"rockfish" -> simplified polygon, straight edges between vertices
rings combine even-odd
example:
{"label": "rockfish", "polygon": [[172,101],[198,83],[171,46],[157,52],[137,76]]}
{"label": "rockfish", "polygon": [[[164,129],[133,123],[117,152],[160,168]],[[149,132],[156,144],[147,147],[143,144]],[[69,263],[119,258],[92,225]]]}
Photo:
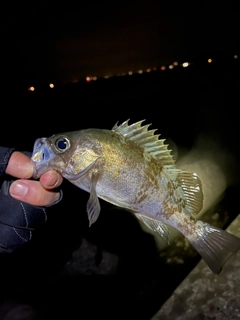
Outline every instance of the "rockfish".
{"label": "rockfish", "polygon": [[35,167],[33,178],[37,179],[45,172],[51,169],[55,169],[65,178],[78,187],[90,193],[89,199],[87,203],[87,212],[90,226],[96,221],[100,213],[100,207],[99,198],[131,212],[149,228],[168,241],[169,226],[174,227],[184,235],[201,256],[209,267],[214,273],[219,274],[227,260],[240,249],[240,239],[226,231],[208,224],[195,218],[202,208],[203,196],[201,181],[197,174],[178,169],[164,139],[159,139],[160,134],[155,134],[155,130],[149,130],[149,125],[141,125],[145,120],[128,125],[128,120],[120,124],[116,123],[112,130],[108,130],[93,128],[76,131],[55,134],[48,138],[40,138],[35,141],[32,159]]}

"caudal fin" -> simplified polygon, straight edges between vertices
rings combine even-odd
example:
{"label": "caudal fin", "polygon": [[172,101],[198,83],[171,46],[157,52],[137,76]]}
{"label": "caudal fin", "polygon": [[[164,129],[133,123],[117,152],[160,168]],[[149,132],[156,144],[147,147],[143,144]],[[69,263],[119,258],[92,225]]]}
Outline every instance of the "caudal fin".
{"label": "caudal fin", "polygon": [[197,221],[196,225],[197,237],[193,240],[189,239],[191,243],[198,252],[209,267],[214,273],[219,274],[227,260],[239,250],[240,250],[240,238],[233,235],[224,230],[210,225],[201,221]]}

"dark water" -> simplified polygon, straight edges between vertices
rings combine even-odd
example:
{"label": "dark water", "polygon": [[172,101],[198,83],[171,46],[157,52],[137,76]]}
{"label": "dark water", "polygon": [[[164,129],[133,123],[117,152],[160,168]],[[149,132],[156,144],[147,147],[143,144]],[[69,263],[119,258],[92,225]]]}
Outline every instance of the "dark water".
{"label": "dark water", "polygon": [[[152,317],[199,260],[198,256],[187,258],[184,264],[169,264],[157,254],[154,240],[150,235],[143,232],[136,221],[127,212],[116,210],[101,200],[102,210],[99,220],[89,230],[85,207],[89,195],[65,181],[63,185],[64,199],[60,204],[49,211],[47,225],[36,233],[31,243],[12,255],[0,257],[1,283],[0,304],[0,319],[21,319],[20,315],[28,314],[28,319],[50,319],[62,316],[71,319],[93,319],[100,317],[107,319],[133,318],[147,320]],[[230,155],[234,160],[234,166],[229,170],[234,182],[227,190],[219,206],[220,212],[228,212],[228,223],[235,218],[239,211],[238,195],[239,191],[239,83],[239,64],[234,62],[227,68],[199,63],[187,69],[178,68],[164,72],[155,72],[147,74],[100,80],[96,82],[61,85],[52,90],[40,85],[35,92],[28,92],[21,82],[15,91],[2,87],[2,104],[5,127],[1,127],[1,145],[12,146],[20,150],[32,150],[35,139],[55,133],[93,127],[111,129],[117,121],[121,122],[130,118],[130,123],[145,119],[147,123],[152,123],[151,128],[156,128],[162,137],[182,148],[189,150],[194,146],[199,137],[216,142],[223,152]],[[101,261],[101,251],[117,256],[117,268],[112,273],[111,264],[103,275],[96,272],[88,274],[87,269],[81,268],[70,274],[65,266],[72,258],[72,253],[80,247],[83,238],[97,248],[96,263]],[[11,310],[12,316],[6,316]],[[19,318],[13,316],[15,312]]]}

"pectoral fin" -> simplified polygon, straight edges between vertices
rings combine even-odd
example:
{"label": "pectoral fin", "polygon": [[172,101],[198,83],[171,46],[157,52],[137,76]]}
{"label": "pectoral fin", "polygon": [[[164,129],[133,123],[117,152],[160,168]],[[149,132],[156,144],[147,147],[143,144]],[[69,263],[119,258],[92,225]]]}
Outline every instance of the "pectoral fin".
{"label": "pectoral fin", "polygon": [[89,226],[91,226],[98,218],[100,213],[101,207],[100,209],[100,204],[96,191],[96,186],[98,179],[98,175],[97,173],[93,173],[91,177],[90,188],[90,195],[89,199],[87,203],[87,210],[89,222]]}
{"label": "pectoral fin", "polygon": [[157,233],[169,244],[169,235],[170,231],[167,225],[157,220],[152,219],[143,215],[137,214],[134,215],[141,221],[151,230]]}
{"label": "pectoral fin", "polygon": [[65,173],[63,174],[64,178],[65,178],[71,181],[76,180],[84,176],[93,166],[98,159],[98,158],[96,159],[85,168],[81,171],[75,174],[73,169],[74,164],[71,164],[70,168],[71,168],[72,173]]}

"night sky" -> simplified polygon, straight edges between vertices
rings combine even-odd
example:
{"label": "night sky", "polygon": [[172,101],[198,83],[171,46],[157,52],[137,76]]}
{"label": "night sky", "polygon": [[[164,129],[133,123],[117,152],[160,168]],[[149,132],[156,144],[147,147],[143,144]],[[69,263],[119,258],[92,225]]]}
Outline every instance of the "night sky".
{"label": "night sky", "polygon": [[15,1],[1,4],[1,23],[2,41],[1,77],[2,81],[16,80],[25,81],[30,81],[34,79],[60,81],[66,82],[83,78],[88,75],[98,77],[160,66],[178,60],[190,60],[202,54],[228,50],[239,46],[240,30],[239,10],[233,1],[222,0],[217,2],[201,1],[131,1],[133,0],[114,2],[84,1],[32,1],[28,0],[23,2]]}

